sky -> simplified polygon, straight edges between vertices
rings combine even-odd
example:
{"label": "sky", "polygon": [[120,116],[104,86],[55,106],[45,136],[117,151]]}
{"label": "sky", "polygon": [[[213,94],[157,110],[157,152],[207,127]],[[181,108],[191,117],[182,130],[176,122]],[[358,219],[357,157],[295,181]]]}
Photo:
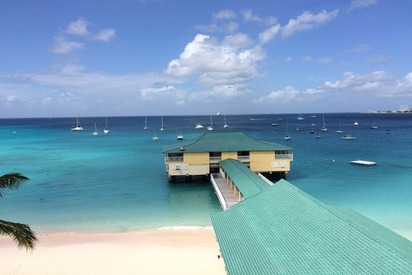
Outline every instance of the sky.
{"label": "sky", "polygon": [[305,0],[212,0],[204,1],[182,0],[40,0],[0,0],[0,118],[43,117],[185,115],[238,114],[327,113],[398,110],[412,108],[412,1],[390,0],[351,0],[343,1]]}

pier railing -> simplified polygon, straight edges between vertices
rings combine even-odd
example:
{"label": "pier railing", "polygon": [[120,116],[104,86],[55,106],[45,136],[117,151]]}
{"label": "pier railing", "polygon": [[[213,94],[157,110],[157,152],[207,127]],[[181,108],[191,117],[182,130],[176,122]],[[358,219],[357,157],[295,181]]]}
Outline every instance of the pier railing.
{"label": "pier railing", "polygon": [[292,161],[293,161],[293,154],[276,154],[275,157],[277,159],[288,159]]}
{"label": "pier railing", "polygon": [[214,173],[210,175],[212,185],[213,185],[215,191],[219,201],[224,211],[225,209],[225,211],[230,208],[219,188],[217,183],[215,179],[222,178],[223,178],[221,174],[219,173]]}
{"label": "pier railing", "polygon": [[165,157],[165,162],[183,162],[183,157],[181,156],[177,157]]}

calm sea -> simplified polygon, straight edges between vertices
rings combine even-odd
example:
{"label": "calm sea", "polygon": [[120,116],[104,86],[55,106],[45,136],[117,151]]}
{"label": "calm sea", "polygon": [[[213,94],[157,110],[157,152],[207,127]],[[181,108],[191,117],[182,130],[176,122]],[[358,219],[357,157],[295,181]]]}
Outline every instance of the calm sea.
{"label": "calm sea", "polygon": [[[25,119],[0,119],[0,174],[18,171],[31,179],[18,190],[10,190],[0,200],[0,219],[28,224],[37,232],[73,231],[78,232],[121,232],[173,226],[211,226],[209,214],[220,210],[219,203],[209,182],[181,182],[172,184],[168,182],[162,152],[164,145],[178,142],[176,138],[178,131],[184,135],[185,140],[197,137],[206,130],[194,130],[196,123],[210,125],[210,116],[163,116],[165,131],[160,131],[162,117],[147,117],[148,130],[143,130],[145,117],[108,117],[110,135],[103,134],[106,117],[88,118],[79,118],[85,132],[71,132],[77,118]],[[394,230],[412,232],[412,115],[403,114],[324,114],[327,132],[319,132],[320,138],[316,138],[318,129],[323,123],[322,114],[304,114],[304,120],[297,120],[297,115],[228,115],[226,119],[231,131],[241,131],[256,139],[288,145],[295,149],[291,172],[287,176],[288,181],[315,197],[328,204],[351,208]],[[214,115],[213,120],[214,131],[224,131],[224,115]],[[371,167],[351,165],[349,161],[358,159],[376,161],[379,165]],[[353,136],[356,140],[344,140],[335,132],[338,128]],[[100,133],[97,137],[92,135],[95,122]],[[288,142],[282,138],[287,134],[293,138]],[[157,142],[152,139],[154,133],[160,138]],[[374,124],[380,128],[374,130],[368,127]],[[356,120],[360,126],[353,126]],[[309,133],[314,128],[315,134]]]}

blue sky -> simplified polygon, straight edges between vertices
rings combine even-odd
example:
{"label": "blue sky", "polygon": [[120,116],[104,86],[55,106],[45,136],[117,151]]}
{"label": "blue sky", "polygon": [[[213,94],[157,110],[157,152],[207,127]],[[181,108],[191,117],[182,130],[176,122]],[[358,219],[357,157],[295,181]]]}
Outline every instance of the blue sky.
{"label": "blue sky", "polygon": [[297,0],[283,1],[215,0],[203,1],[181,0],[120,0],[116,1],[80,0],[60,1],[0,0],[0,118],[15,117],[117,116],[126,115],[174,115],[271,113],[344,112],[375,110],[395,110],[412,107],[412,16],[412,1],[357,0],[349,1]]}

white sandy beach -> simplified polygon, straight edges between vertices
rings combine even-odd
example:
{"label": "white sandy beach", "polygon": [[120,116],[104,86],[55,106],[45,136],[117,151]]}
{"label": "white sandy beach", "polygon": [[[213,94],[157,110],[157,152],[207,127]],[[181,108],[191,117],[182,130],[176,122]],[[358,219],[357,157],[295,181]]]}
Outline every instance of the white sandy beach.
{"label": "white sandy beach", "polygon": [[39,240],[34,251],[28,252],[24,249],[18,249],[15,243],[8,237],[4,236],[0,237],[0,274],[145,274],[226,274],[222,257],[218,260],[219,248],[212,228],[189,230],[179,229],[156,230],[128,233],[98,234],[76,233],[64,233],[42,234],[37,235]]}

